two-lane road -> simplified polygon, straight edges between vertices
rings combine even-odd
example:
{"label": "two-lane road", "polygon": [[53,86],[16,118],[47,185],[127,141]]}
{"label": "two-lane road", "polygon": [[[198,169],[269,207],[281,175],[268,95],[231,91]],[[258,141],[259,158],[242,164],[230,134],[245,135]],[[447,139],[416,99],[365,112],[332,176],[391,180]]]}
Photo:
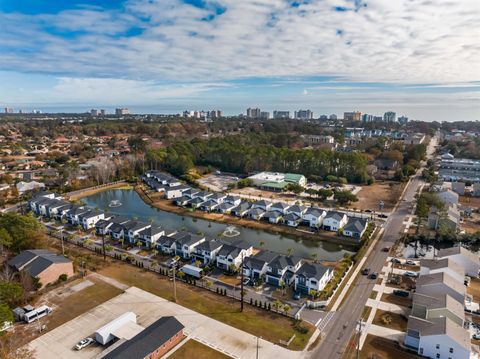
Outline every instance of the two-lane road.
{"label": "two-lane road", "polygon": [[[344,354],[351,337],[357,326],[365,305],[374,286],[376,281],[368,279],[364,276],[359,276],[350,291],[349,295],[345,298],[344,302],[335,315],[334,320],[329,323],[325,329],[325,337],[320,346],[311,355],[312,358],[326,358],[330,359],[341,358]],[[388,253],[382,251],[382,248],[392,246],[401,235],[400,232],[403,227],[403,223],[408,215],[412,212],[412,204],[415,198],[415,195],[424,182],[421,180],[421,173],[423,166],[417,173],[407,184],[402,198],[399,199],[398,205],[385,222],[383,235],[371,252],[366,261],[364,266],[369,268],[375,272],[380,272],[386,261]],[[427,150],[427,157],[432,158],[438,138],[434,137],[431,142]]]}

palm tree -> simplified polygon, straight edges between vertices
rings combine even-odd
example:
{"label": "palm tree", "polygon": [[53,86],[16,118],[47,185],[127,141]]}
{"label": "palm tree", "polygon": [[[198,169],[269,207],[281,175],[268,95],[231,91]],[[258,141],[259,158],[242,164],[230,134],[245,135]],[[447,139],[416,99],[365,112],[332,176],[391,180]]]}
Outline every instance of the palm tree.
{"label": "palm tree", "polygon": [[285,313],[285,315],[288,315],[288,313],[290,310],[291,309],[289,305],[287,304],[286,303],[283,307],[283,309]]}
{"label": "palm tree", "polygon": [[262,249],[265,245],[265,243],[262,239],[259,243],[259,245]]}
{"label": "palm tree", "polygon": [[312,255],[311,253],[311,256],[314,262],[316,262],[316,261],[318,254],[317,253],[313,253]]}

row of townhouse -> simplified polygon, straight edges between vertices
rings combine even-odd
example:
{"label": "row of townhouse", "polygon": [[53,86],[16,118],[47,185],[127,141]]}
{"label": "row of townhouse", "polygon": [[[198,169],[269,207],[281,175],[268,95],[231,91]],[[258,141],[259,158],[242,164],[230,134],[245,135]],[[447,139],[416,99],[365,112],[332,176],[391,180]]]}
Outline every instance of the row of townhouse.
{"label": "row of townhouse", "polygon": [[416,350],[419,355],[431,358],[459,359],[478,358],[471,344],[471,335],[465,324],[465,304],[471,301],[471,297],[466,294],[465,275],[477,277],[480,266],[479,257],[461,246],[440,250],[436,259],[421,259],[420,264],[420,275],[416,284],[416,290],[412,297],[412,308],[408,321],[404,344]]}
{"label": "row of townhouse", "polygon": [[[121,216],[107,215],[103,212],[90,209],[84,206],[71,204],[52,193],[46,193],[38,196],[29,202],[30,209],[40,215],[49,216],[50,209],[57,208],[57,201],[64,201],[62,205],[53,217],[60,220],[66,218],[70,225],[80,225],[86,230],[94,228],[97,234],[103,236],[108,236],[117,241],[121,240],[131,244],[139,243],[144,247],[157,250],[167,255],[177,255],[186,260],[200,261],[202,265],[213,265],[223,270],[227,270],[242,268],[246,276],[254,281],[264,279],[267,284],[279,287],[293,285],[295,290],[308,295],[313,291],[321,291],[333,276],[333,269],[319,264],[306,262],[302,258],[294,256],[287,256],[268,251],[261,251],[252,256],[253,252],[253,246],[242,240],[227,243],[212,239],[208,240],[202,235],[191,234],[187,232],[167,231],[161,226],[131,219]],[[46,210],[41,209],[46,204],[45,199],[49,200]]]}
{"label": "row of townhouse", "polygon": [[42,192],[28,201],[28,208],[37,215],[58,220],[66,220],[70,225],[83,227],[84,230],[88,230],[94,228],[97,222],[109,217],[105,213],[105,212],[89,208],[85,206],[73,204],[65,200],[57,194],[48,192]]}
{"label": "row of townhouse", "polygon": [[[336,211],[326,211],[317,207],[308,207],[300,205],[290,205],[283,202],[272,203],[266,200],[261,200],[251,203],[238,197],[221,193],[214,193],[206,191],[200,191],[188,186],[184,186],[170,180],[159,191],[164,191],[167,199],[172,199],[176,205],[202,210],[208,212],[215,212],[258,220],[262,219],[274,224],[282,223],[291,227],[296,227],[300,225],[307,225],[313,228],[320,228],[330,231],[343,231],[343,235],[355,238],[361,238],[368,225],[368,219],[349,217],[344,213]],[[155,190],[159,190],[157,179],[153,178],[152,171],[142,178],[148,186]],[[156,178],[166,178],[171,179],[172,177],[158,172]],[[171,182],[175,186],[169,186]]]}

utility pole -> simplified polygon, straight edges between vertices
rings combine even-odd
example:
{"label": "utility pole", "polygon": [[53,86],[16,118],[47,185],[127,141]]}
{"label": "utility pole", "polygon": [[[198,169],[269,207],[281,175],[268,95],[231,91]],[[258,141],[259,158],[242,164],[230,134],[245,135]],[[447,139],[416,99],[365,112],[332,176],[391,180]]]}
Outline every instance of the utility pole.
{"label": "utility pole", "polygon": [[[242,257],[241,268],[241,298],[240,296],[241,302],[241,310],[239,311],[243,312],[244,306],[244,260],[245,256],[243,253]],[[258,354],[257,352],[257,356],[258,358]]]}
{"label": "utility pole", "polygon": [[256,350],[256,359],[260,358],[259,357],[259,338],[257,335],[257,338],[256,343],[257,341]]}
{"label": "utility pole", "polygon": [[63,233],[64,228],[62,227],[61,226],[60,233],[61,239],[62,251],[62,255],[65,256],[64,248]]}
{"label": "utility pole", "polygon": [[105,238],[105,234],[103,230],[102,231],[102,245],[103,251],[104,263],[106,260],[106,255]]}
{"label": "utility pole", "polygon": [[172,268],[173,272],[173,282],[174,298],[174,302],[177,302],[176,287],[176,279],[175,281],[176,273],[176,264],[174,264]]}

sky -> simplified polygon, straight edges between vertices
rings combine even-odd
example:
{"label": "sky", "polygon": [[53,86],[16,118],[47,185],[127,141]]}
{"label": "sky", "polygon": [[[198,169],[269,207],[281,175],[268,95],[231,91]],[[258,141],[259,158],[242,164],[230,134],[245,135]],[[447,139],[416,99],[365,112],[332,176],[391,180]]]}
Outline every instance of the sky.
{"label": "sky", "polygon": [[260,107],[263,111],[311,109],[316,115],[358,110],[363,113],[378,114],[391,110],[414,119],[432,121],[480,120],[480,0],[211,0],[82,0],[0,0],[0,106],[29,110],[84,112],[92,108],[104,108],[111,112],[116,107],[128,107],[134,113],[178,113],[184,110],[221,109],[228,115],[244,113],[247,107]]}

